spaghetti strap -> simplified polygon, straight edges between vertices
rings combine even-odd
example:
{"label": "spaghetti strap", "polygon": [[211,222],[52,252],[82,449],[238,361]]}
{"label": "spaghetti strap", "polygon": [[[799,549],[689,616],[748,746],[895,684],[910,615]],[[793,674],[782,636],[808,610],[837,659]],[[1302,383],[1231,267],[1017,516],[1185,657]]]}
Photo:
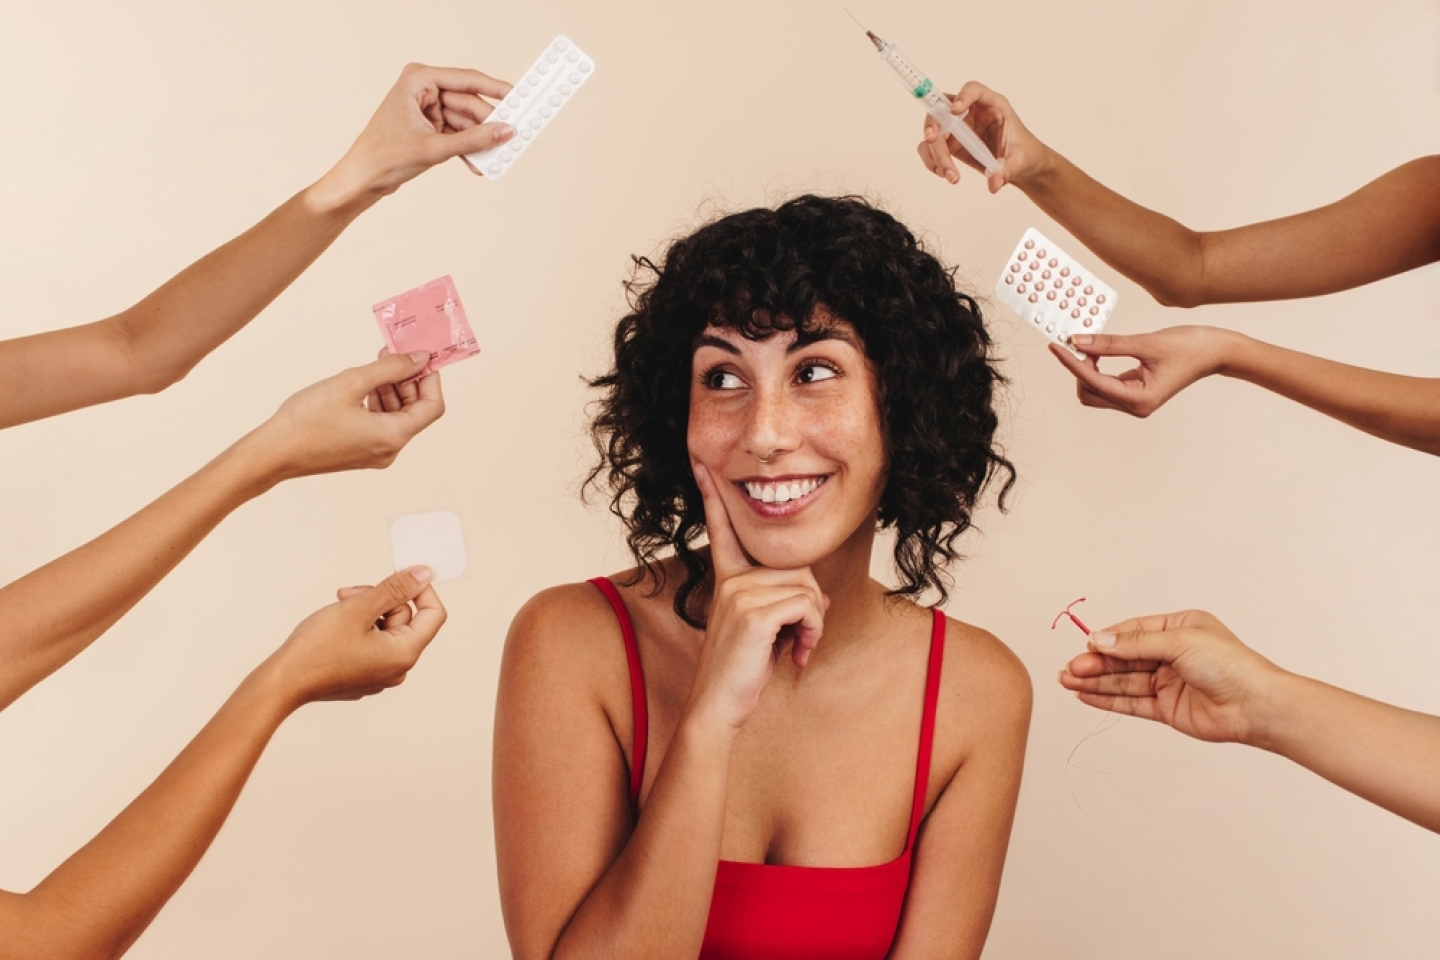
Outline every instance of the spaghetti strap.
{"label": "spaghetti strap", "polygon": [[912,805],[912,811],[906,845],[906,854],[912,851],[924,809],[927,794],[932,752],[933,737],[946,630],[946,618],[942,611],[934,609],[931,641],[928,661],[920,737],[917,754],[916,773]]}
{"label": "spaghetti strap", "polygon": [[597,577],[588,581],[602,592],[612,606],[620,625],[625,645],[630,678],[634,724],[630,785],[630,797],[633,811],[638,814],[640,792],[644,774],[648,740],[648,719],[646,690],[633,625],[622,599],[614,585],[605,577]]}

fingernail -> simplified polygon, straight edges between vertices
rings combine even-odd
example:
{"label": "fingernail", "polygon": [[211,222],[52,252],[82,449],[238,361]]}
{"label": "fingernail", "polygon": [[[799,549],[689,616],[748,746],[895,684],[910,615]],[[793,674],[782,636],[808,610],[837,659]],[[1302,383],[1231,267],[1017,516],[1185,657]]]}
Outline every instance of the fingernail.
{"label": "fingernail", "polygon": [[808,665],[809,660],[813,652],[811,649],[802,650],[800,664],[801,667]]}
{"label": "fingernail", "polygon": [[433,570],[427,566],[420,565],[409,568],[407,572],[419,583],[424,584],[430,582],[434,576]]}
{"label": "fingernail", "polygon": [[955,171],[951,170],[946,173],[947,178],[952,184],[958,182],[959,176]]}
{"label": "fingernail", "polygon": [[496,141],[502,141],[508,139],[514,135],[514,128],[506,124],[496,124],[497,128],[494,135]]}
{"label": "fingernail", "polygon": [[430,357],[429,353],[425,351],[416,351],[408,354],[409,358],[416,364],[422,364],[428,361]]}
{"label": "fingernail", "polygon": [[1103,632],[1095,632],[1091,634],[1089,639],[1092,645],[1101,648],[1108,649],[1112,648],[1116,645],[1117,639],[1116,634]]}
{"label": "fingernail", "polygon": [[1093,341],[1093,336],[1088,334],[1074,334],[1069,337],[1069,341],[1076,346],[1089,346]]}

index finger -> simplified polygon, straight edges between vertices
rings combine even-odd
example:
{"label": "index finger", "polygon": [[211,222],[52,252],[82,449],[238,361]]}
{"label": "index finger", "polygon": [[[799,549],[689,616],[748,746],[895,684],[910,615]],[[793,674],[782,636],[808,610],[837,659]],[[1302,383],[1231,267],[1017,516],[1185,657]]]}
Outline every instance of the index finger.
{"label": "index finger", "polygon": [[1125,381],[1115,376],[1101,372],[1095,362],[1094,355],[1090,355],[1084,360],[1077,358],[1067,350],[1057,345],[1050,345],[1050,351],[1072,375],[1094,394],[1117,403],[1125,403],[1140,391],[1136,387],[1143,389],[1143,383],[1139,381]]}
{"label": "index finger", "polygon": [[751,566],[735,534],[713,478],[706,467],[697,462],[693,464],[693,471],[702,496],[711,551],[711,557],[717,580],[725,579]]}
{"label": "index finger", "polygon": [[510,92],[513,85],[473,69],[423,66],[417,71],[422,78],[432,82],[444,90],[475,94],[492,98],[502,98]]}

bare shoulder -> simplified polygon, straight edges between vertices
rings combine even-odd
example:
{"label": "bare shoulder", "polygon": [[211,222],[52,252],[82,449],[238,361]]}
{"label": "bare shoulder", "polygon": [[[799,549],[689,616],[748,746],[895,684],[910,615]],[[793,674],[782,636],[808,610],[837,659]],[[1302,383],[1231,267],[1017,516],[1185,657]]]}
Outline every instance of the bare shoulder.
{"label": "bare shoulder", "polygon": [[506,689],[541,682],[553,693],[558,689],[570,693],[589,688],[599,694],[614,691],[618,680],[623,690],[628,678],[622,635],[616,615],[605,596],[591,583],[574,583],[547,588],[529,599],[514,616],[506,639],[501,679],[502,694]]}
{"label": "bare shoulder", "polygon": [[[945,650],[941,686],[941,699],[955,720],[967,731],[980,731],[989,737],[1007,734],[1018,735],[1022,741],[1028,730],[1033,698],[1031,678],[1023,664],[1010,648],[990,632],[947,616]],[[962,734],[962,740],[971,740],[969,736]]]}

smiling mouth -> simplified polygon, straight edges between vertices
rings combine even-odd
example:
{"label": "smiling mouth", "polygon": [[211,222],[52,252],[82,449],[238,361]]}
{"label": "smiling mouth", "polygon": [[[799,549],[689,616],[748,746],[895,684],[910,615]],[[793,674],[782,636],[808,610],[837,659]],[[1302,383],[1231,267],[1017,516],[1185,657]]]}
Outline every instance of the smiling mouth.
{"label": "smiling mouth", "polygon": [[816,491],[829,479],[829,475],[771,481],[739,481],[737,484],[751,500],[767,504],[782,504],[803,499]]}

